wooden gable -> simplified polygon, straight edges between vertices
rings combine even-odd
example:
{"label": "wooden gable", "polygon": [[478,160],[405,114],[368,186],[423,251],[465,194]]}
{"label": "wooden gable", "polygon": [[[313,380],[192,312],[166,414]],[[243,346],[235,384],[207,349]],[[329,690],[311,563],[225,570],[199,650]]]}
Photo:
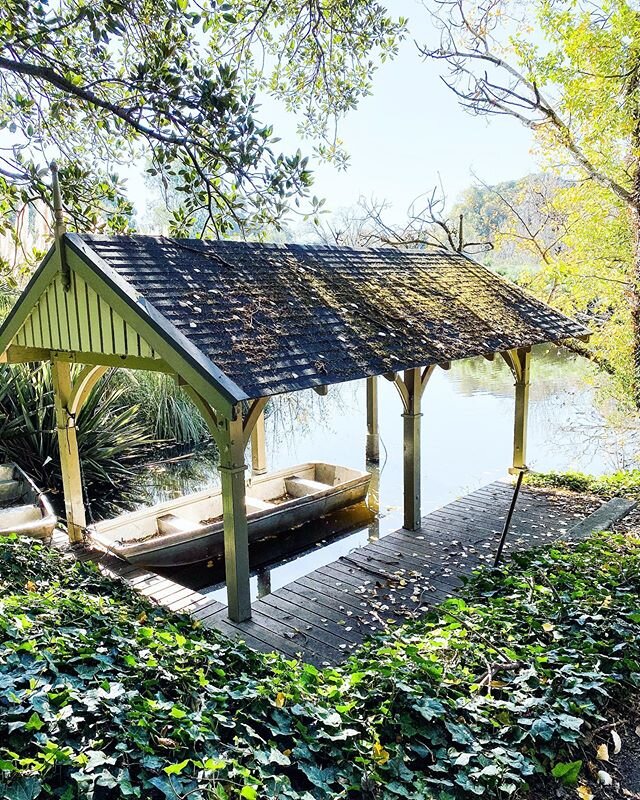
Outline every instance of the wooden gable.
{"label": "wooden gable", "polygon": [[137,331],[101,296],[76,271],[71,271],[69,291],[64,290],[61,273],[56,272],[49,283],[34,304],[30,312],[12,340],[17,346],[57,351],[69,351],[80,354],[99,353],[124,357],[128,356],[155,359],[160,359],[159,355]]}

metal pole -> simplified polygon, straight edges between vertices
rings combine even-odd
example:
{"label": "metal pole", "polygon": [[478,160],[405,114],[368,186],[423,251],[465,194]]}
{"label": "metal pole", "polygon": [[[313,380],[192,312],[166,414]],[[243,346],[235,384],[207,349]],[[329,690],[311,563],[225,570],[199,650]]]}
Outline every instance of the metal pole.
{"label": "metal pole", "polygon": [[518,474],[518,475],[514,492],[507,517],[504,526],[494,561],[494,568],[498,566],[500,562],[503,550],[511,523],[516,504],[523,478],[526,469],[521,469]]}

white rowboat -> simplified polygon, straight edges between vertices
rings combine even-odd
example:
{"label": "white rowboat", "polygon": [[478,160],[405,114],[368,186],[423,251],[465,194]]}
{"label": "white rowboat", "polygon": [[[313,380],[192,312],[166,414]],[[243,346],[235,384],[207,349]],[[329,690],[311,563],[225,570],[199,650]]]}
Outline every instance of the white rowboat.
{"label": "white rowboat", "polygon": [[40,491],[29,477],[14,463],[0,464],[0,536],[12,533],[39,539],[47,539],[51,537],[57,523],[57,518],[47,496]]}
{"label": "white rowboat", "polygon": [[[112,553],[132,563],[151,568],[183,566],[208,560],[220,553],[223,546],[222,496],[220,489],[212,489],[178,498],[94,524],[87,529],[92,541]],[[361,502],[366,498],[370,479],[369,473],[345,467],[321,463],[306,463],[275,472],[253,477],[246,491],[246,501],[249,541],[258,541],[295,528],[345,507]]]}

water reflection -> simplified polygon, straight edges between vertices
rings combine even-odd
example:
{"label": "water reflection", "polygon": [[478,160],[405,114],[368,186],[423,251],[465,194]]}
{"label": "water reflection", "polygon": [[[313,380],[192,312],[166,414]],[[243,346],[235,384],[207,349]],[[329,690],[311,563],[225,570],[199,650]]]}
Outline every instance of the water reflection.
{"label": "water reflection", "polygon": [[[449,371],[436,370],[423,398],[422,452],[423,456],[422,482],[423,514],[482,485],[505,476],[511,460],[513,413],[513,377],[501,358],[491,362],[481,358],[455,363]],[[635,464],[639,441],[638,422],[617,413],[610,403],[601,401],[600,385],[588,361],[556,348],[535,347],[532,363],[528,447],[528,464],[536,470],[573,469],[597,474]],[[275,589],[402,525],[402,432],[400,400],[392,383],[379,379],[380,466],[373,470],[367,517],[358,516],[363,510],[314,523],[252,552],[252,565],[259,571],[252,581],[253,595]],[[328,396],[322,397],[310,391],[271,400],[266,421],[267,454],[270,470],[308,461],[326,461],[360,469],[365,465],[366,420],[365,415],[365,381],[330,388]],[[150,503],[217,483],[214,454],[209,452],[154,469],[148,476]],[[222,581],[222,563],[172,574],[174,578],[197,588],[209,587],[222,602],[225,593],[215,586]]]}

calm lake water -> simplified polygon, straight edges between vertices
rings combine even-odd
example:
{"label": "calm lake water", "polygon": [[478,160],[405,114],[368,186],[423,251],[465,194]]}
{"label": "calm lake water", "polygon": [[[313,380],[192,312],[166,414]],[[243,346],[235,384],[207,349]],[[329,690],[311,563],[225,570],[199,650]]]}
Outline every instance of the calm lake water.
{"label": "calm lake water", "polygon": [[[449,371],[435,370],[423,397],[422,444],[422,482],[423,514],[483,485],[506,476],[511,460],[513,413],[513,377],[503,360],[474,359],[453,364]],[[616,412],[612,404],[601,399],[603,394],[589,363],[557,348],[535,347],[532,362],[527,462],[531,468],[542,471],[571,469],[597,474],[634,466],[640,440],[637,425]],[[401,401],[393,384],[381,378],[379,382],[379,418],[381,441],[380,473],[374,475],[374,485],[379,482],[379,516],[368,525],[366,509],[307,527],[290,538],[302,550],[285,557],[273,551],[252,553],[253,563],[263,564],[251,581],[254,596],[276,589],[358,546],[402,526],[402,434]],[[266,430],[269,469],[276,469],[309,461],[326,461],[364,469],[366,432],[365,381],[331,387],[326,398],[309,391],[273,400],[269,407]],[[212,454],[205,452],[152,471],[149,475],[149,503],[219,483]],[[200,590],[213,592],[222,603],[227,601],[221,585],[220,563],[210,567],[182,569],[171,574],[175,579]]]}

